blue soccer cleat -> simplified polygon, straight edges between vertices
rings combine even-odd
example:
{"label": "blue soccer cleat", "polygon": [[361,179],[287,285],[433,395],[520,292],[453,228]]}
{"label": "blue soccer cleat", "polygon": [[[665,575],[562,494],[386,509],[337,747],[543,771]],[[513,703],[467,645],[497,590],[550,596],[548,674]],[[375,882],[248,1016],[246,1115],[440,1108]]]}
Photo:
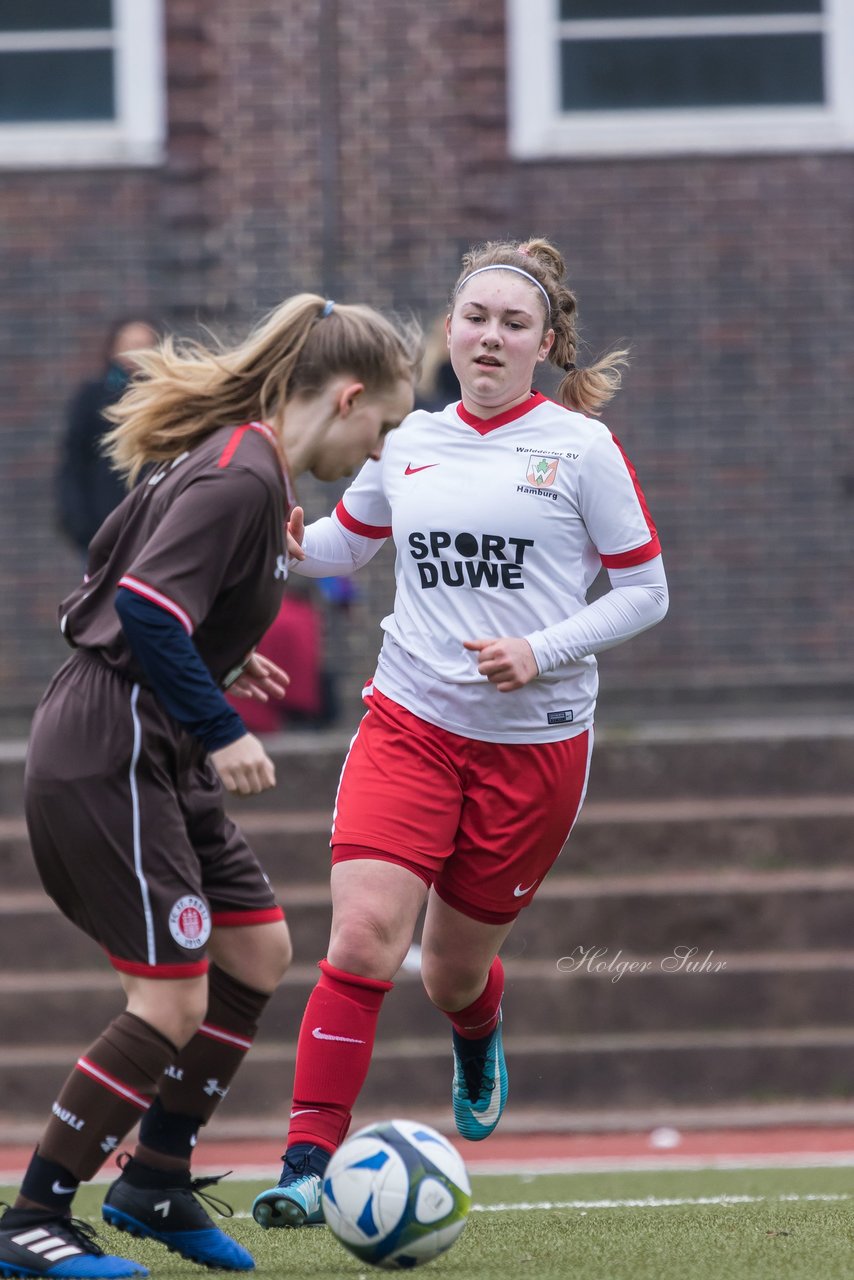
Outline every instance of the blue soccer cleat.
{"label": "blue soccer cleat", "polygon": [[453,1106],[456,1128],[461,1136],[471,1141],[479,1141],[490,1135],[497,1126],[506,1104],[508,1091],[508,1078],[502,1043],[502,1018],[499,1010],[498,1024],[477,1053],[471,1053],[473,1042],[453,1032],[454,1069],[453,1088]]}
{"label": "blue soccer cleat", "polygon": [[252,1211],[255,1221],[263,1228],[290,1228],[322,1226],[324,1221],[321,1205],[322,1177],[330,1157],[326,1150],[307,1144],[297,1144],[285,1153],[283,1172],[277,1185],[261,1193],[254,1201]]}
{"label": "blue soccer cleat", "polygon": [[126,1277],[143,1277],[149,1274],[145,1267],[126,1259],[105,1254],[96,1242],[96,1233],[88,1223],[68,1217],[59,1216],[49,1210],[8,1209],[0,1220],[0,1277],[60,1277],[78,1280],[119,1280]]}
{"label": "blue soccer cleat", "polygon": [[205,1194],[205,1189],[220,1180],[218,1176],[191,1178],[189,1171],[184,1175],[177,1174],[173,1185],[163,1188],[140,1187],[128,1179],[126,1165],[124,1174],[110,1186],[102,1208],[102,1216],[109,1225],[134,1236],[157,1240],[169,1250],[210,1269],[249,1270],[255,1266],[251,1253],[215,1225],[196,1197],[199,1196],[225,1216],[231,1216],[231,1207],[214,1197]]}

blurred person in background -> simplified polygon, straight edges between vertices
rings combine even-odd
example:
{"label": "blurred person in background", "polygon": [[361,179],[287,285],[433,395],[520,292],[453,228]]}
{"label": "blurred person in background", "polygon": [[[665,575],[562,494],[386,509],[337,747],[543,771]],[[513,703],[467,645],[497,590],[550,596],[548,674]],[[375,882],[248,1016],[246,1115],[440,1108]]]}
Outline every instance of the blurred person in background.
{"label": "blurred person in background", "polygon": [[[595,654],[634,637],[662,620],[669,602],[659,540],[633,467],[609,429],[594,417],[618,389],[626,352],[612,351],[585,368],[577,368],[577,306],[559,250],[543,239],[520,244],[494,242],[465,254],[445,324],[447,346],[462,399],[434,412],[415,410],[393,436],[380,460],[367,462],[334,511],[303,530],[301,509],[292,512],[289,543],[294,570],[310,576],[351,573],[367,563],[390,536],[396,544],[396,594],[373,679],[363,692],[366,710],[341,772],[332,833],[332,930],[320,978],[309,998],[299,1036],[290,1124],[280,1182],[257,1196],[252,1213],[262,1227],[298,1227],[323,1221],[319,1195],[327,1162],[348,1131],[353,1108],[369,1069],[379,1015],[426,903],[421,946],[421,978],[428,996],[449,1021],[454,1064],[452,1102],[456,1129],[469,1141],[486,1138],[499,1122],[509,1091],[502,1042],[503,967],[498,954],[520,911],[532,902],[574,825],[586,792],[598,682]],[[533,389],[534,374],[548,360],[563,372],[554,402]],[[589,604],[586,593],[604,566],[611,589]]]}
{"label": "blurred person in background", "polygon": [[[287,728],[310,728],[325,725],[329,719],[325,696],[324,667],[323,617],[312,592],[304,589],[309,585],[305,579],[293,584],[289,583],[276,618],[257,645],[256,653],[268,659],[281,668],[286,668],[289,679],[286,699],[243,703],[238,698],[233,702],[249,732],[257,734],[275,734]],[[227,700],[232,703],[233,695],[226,694]]]}
{"label": "blurred person in background", "polygon": [[460,385],[449,356],[446,329],[446,312],[442,311],[435,319],[427,331],[420,378],[416,387],[415,407],[430,412],[441,410],[447,405],[460,399]]}
{"label": "blurred person in background", "polygon": [[34,715],[25,771],[25,807],[30,841],[42,884],[64,914],[103,948],[125,992],[127,1007],[80,1057],[61,1088],[14,1203],[0,1219],[0,1275],[93,1278],[148,1274],[134,1262],[102,1253],[91,1227],[70,1217],[73,1198],[140,1121],[136,1150],[119,1158],[120,1175],[107,1191],[102,1217],[115,1228],[155,1240],[200,1265],[240,1271],[255,1266],[251,1255],[213,1223],[198,1198],[216,1178],[191,1178],[190,1160],[200,1128],[210,1119],[253,1042],[259,1018],[291,959],[290,935],[268,879],[237,825],[225,814],[223,790],[249,796],[275,785],[274,763],[222,694],[225,685],[260,701],[283,694],[288,676],[253,650],[278,613],[287,572],[285,522],[292,499],[291,478],[304,472],[334,482],[381,453],[385,437],[412,408],[419,334],[395,326],[372,308],[337,304],[303,293],[284,302],[237,347],[216,350],[171,340],[138,356],[140,372],[109,416],[117,425],[105,439],[111,460],[133,487],[92,538],[84,581],[60,605],[61,630],[74,653],[55,676]]}
{"label": "blurred person in background", "polygon": [[113,426],[103,414],[122,397],[137,367],[135,353],[155,347],[159,335],[149,320],[128,317],[115,321],[108,332],[105,349],[105,366],[100,376],[81,385],[68,405],[65,430],[61,441],[59,464],[56,477],[56,504],[59,526],[69,540],[84,556],[92,537],[106,518],[125,496],[126,486],[101,448],[103,437]]}

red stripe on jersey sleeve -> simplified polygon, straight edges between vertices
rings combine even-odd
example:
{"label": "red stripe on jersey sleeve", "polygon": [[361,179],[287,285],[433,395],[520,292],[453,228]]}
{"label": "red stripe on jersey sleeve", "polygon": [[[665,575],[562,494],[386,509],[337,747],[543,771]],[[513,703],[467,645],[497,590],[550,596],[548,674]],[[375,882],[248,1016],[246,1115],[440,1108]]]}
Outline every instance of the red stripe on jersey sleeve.
{"label": "red stripe on jersey sleeve", "polygon": [[192,621],[187,613],[180,606],[157,590],[128,575],[124,575],[119,581],[118,586],[123,587],[138,594],[172,614],[181,624],[188,635],[192,636],[194,629]]}
{"label": "red stripe on jersey sleeve", "polygon": [[234,430],[219,459],[217,464],[218,468],[224,468],[228,466],[234,455],[244,435],[250,428],[249,423]]}
{"label": "red stripe on jersey sleeve", "polygon": [[281,907],[277,906],[270,908],[253,910],[218,912],[214,911],[211,916],[212,924],[221,927],[237,927],[269,923],[284,919],[284,913]]}
{"label": "red stripe on jersey sleeve", "polygon": [[628,551],[610,555],[600,553],[601,562],[605,568],[626,568],[635,566],[646,562],[661,554],[660,542],[657,535],[647,543]]}
{"label": "red stripe on jersey sleeve", "polygon": [[[622,457],[631,478],[637,498],[652,539],[657,541],[657,530],[652,518],[634,466],[626,454],[619,440],[612,434],[612,438]],[[660,545],[658,550],[652,554],[660,554]]]}
{"label": "red stripe on jersey sleeve", "polygon": [[335,515],[343,526],[349,531],[358,535],[373,539],[384,539],[392,536],[392,527],[366,525],[354,518],[345,508],[342,500],[336,505]]}

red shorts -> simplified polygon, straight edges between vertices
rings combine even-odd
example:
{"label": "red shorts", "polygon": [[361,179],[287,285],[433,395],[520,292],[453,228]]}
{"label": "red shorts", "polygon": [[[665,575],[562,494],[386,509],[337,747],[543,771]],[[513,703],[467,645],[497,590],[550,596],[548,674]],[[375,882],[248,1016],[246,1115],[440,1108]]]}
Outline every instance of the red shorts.
{"label": "red shorts", "polygon": [[357,846],[410,868],[427,880],[446,903],[474,919],[490,923],[510,922],[530,901],[561,850],[578,815],[586,790],[593,737],[592,730],[555,743],[500,744],[466,738],[422,720],[375,689],[367,695],[368,708],[346,758],[338,791],[332,838],[333,862],[359,856],[351,849],[336,857],[336,846]]}

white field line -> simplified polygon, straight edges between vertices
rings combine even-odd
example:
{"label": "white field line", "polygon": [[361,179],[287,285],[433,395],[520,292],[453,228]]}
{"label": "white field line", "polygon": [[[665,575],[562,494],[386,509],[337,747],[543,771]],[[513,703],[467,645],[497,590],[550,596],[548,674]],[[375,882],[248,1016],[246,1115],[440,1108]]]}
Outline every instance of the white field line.
{"label": "white field line", "polygon": [[[840,1168],[854,1168],[854,1151],[825,1153],[787,1153],[738,1157],[697,1156],[693,1157],[663,1156],[646,1159],[642,1157],[618,1158],[546,1158],[522,1161],[506,1160],[468,1160],[467,1165],[470,1174],[477,1176],[516,1176],[526,1179],[548,1174],[635,1173],[676,1171]],[[272,1182],[281,1170],[266,1165],[235,1164],[230,1175],[235,1180]],[[0,1185],[17,1186],[23,1174],[23,1167],[0,1169]],[[196,1175],[222,1174],[222,1166],[211,1166],[201,1160],[192,1167]],[[103,1170],[91,1181],[96,1184],[106,1184],[115,1180],[115,1171]]]}
{"label": "white field line", "polygon": [[[668,1198],[651,1197],[639,1198],[554,1201],[527,1201],[486,1204],[474,1203],[470,1211],[479,1213],[572,1210],[584,1213],[598,1209],[686,1207],[691,1206],[733,1206],[764,1203],[770,1204],[814,1202],[846,1202],[853,1198],[847,1194],[803,1194],[790,1193],[777,1196],[728,1195]],[[234,1219],[248,1219],[252,1215],[246,1212],[236,1212]]]}

